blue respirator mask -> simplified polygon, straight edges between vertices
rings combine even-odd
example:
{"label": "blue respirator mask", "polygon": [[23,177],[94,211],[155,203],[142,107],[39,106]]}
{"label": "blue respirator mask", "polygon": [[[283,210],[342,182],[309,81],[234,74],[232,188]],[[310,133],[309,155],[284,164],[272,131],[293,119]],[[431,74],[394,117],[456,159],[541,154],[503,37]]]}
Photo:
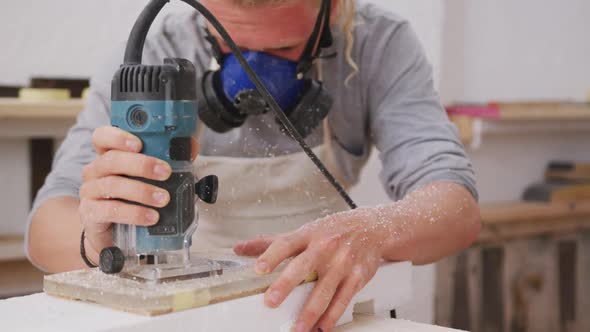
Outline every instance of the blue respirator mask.
{"label": "blue respirator mask", "polygon": [[[293,124],[301,136],[306,137],[316,128],[327,115],[333,103],[332,98],[320,81],[304,78],[312,66],[314,60],[320,57],[321,50],[332,45],[332,36],[330,28],[331,0],[322,0],[321,7],[312,33],[298,62],[296,62],[258,51],[243,51],[244,57]],[[206,72],[203,77],[200,92],[198,113],[202,122],[214,131],[222,133],[243,125],[248,116],[254,116],[266,113],[270,108],[260,95],[235,56],[231,54],[223,54],[215,38],[208,34],[207,40],[211,43],[215,57],[220,66],[219,70]]]}

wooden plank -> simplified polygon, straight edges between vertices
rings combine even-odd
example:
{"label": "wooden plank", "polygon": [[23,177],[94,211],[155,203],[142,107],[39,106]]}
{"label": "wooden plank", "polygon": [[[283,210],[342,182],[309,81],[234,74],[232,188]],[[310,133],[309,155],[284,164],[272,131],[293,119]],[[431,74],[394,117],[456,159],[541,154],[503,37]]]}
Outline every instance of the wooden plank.
{"label": "wooden plank", "polygon": [[547,203],[519,202],[513,202],[484,204],[480,205],[482,222],[487,225],[492,224],[517,223],[534,221],[535,222],[544,220],[559,221],[564,218],[568,218],[577,217],[581,218],[590,217],[590,201],[584,202],[569,203],[565,202]]}
{"label": "wooden plank", "polygon": [[229,260],[242,265],[239,269],[230,272],[226,271],[220,276],[157,284],[140,282],[135,280],[105,274],[96,269],[91,269],[68,272],[47,276],[44,281],[44,290],[47,294],[64,298],[96,303],[119,310],[151,316],[164,314],[198,307],[264,292],[277,273],[260,277],[254,273],[254,258],[238,257],[228,254],[213,253],[199,255],[206,258],[221,260]]}
{"label": "wooden plank", "polygon": [[435,297],[435,324],[447,327],[452,327],[452,310],[454,306],[453,303],[453,292],[455,281],[453,273],[454,272],[457,259],[457,255],[448,257],[436,263],[436,273],[435,288],[436,292]]}
{"label": "wooden plank", "polygon": [[586,182],[590,181],[590,163],[584,163],[568,161],[553,161],[548,164],[545,174],[545,180],[549,181],[554,180],[563,181]]}
{"label": "wooden plank", "polygon": [[87,79],[56,78],[46,77],[32,77],[31,80],[30,85],[32,88],[49,89],[65,89],[69,90],[72,97],[75,98],[81,98],[82,96],[83,90],[89,87],[89,80]]}
{"label": "wooden plank", "polygon": [[15,119],[58,119],[73,120],[82,110],[84,106],[84,101],[80,99],[76,99],[56,101],[45,101],[41,102],[23,101],[17,98],[0,98],[0,120]]}
{"label": "wooden plank", "polygon": [[543,238],[527,239],[511,241],[505,245],[505,271],[504,275],[505,287],[502,291],[505,295],[505,302],[504,311],[506,315],[505,328],[512,332],[521,332],[534,331],[545,332],[556,331],[558,324],[557,289],[557,278],[555,241],[548,237]]}
{"label": "wooden plank", "polygon": [[529,253],[528,248],[527,241],[511,241],[508,243],[504,244],[505,253],[503,281],[505,286],[501,291],[504,295],[504,309],[505,321],[503,322],[505,331],[516,332],[527,332],[526,326],[528,311],[528,300],[524,293],[526,285],[523,281],[527,272],[523,266],[523,262],[526,262],[526,258]]}
{"label": "wooden plank", "polygon": [[524,102],[502,103],[456,105],[448,106],[447,110],[450,116],[465,116],[475,118],[480,118],[492,121],[530,121],[553,120],[577,120],[590,119],[590,105],[586,103],[579,103],[555,101],[557,102]]}
{"label": "wooden plank", "polygon": [[[227,252],[200,253],[198,257],[232,261],[241,264],[239,268],[225,271],[219,276],[156,284],[142,282],[113,275],[107,275],[95,269],[68,272],[45,277],[44,289],[47,294],[60,297],[96,303],[115,309],[151,316],[186,310],[243,297],[263,293],[282,270],[284,265],[280,266],[274,273],[261,276],[256,274],[253,267],[255,258],[239,257]],[[364,299],[357,296],[360,302],[372,301],[371,310],[386,312],[397,307],[391,303],[405,298],[403,292],[409,293],[411,276],[411,263],[385,263],[380,270],[380,278],[374,279],[379,285],[370,282],[362,291],[389,294],[387,298],[383,297],[377,298],[372,297]],[[399,287],[385,287],[386,281],[395,278],[407,288],[401,293]],[[393,296],[402,297],[395,300]],[[395,273],[399,274],[394,278]]]}
{"label": "wooden plank", "polygon": [[468,261],[467,259],[469,275],[466,287],[468,287],[469,307],[470,320],[471,324],[470,331],[481,331],[482,308],[481,303],[483,283],[482,250],[483,250],[481,246],[475,246],[468,250]]}
{"label": "wooden plank", "polygon": [[577,277],[578,283],[576,292],[578,295],[576,299],[576,318],[577,316],[576,326],[574,327],[575,331],[585,332],[590,331],[590,316],[588,313],[588,308],[590,308],[590,296],[586,296],[590,293],[590,232],[584,232],[577,235],[579,239],[578,242]]}
{"label": "wooden plank", "polygon": [[467,254],[465,252],[458,254],[456,261],[454,274],[454,278],[452,313],[451,326],[456,329],[467,330],[471,330],[471,324],[469,312],[469,288],[466,287],[468,278],[468,259]]}
{"label": "wooden plank", "polygon": [[554,222],[545,222],[527,223],[499,226],[501,225],[484,225],[476,242],[483,244],[488,244],[501,243],[508,240],[521,238],[532,237],[551,234],[562,234],[588,230],[590,227],[587,219],[575,219],[571,220],[563,220],[558,223]]}
{"label": "wooden plank", "polygon": [[505,240],[548,234],[568,233],[590,229],[590,202],[575,202],[531,203],[527,202],[486,204],[481,206],[481,213],[483,226],[478,239],[478,243],[500,243]]}
{"label": "wooden plank", "polygon": [[527,327],[528,331],[551,332],[558,331],[559,327],[558,288],[557,244],[554,237],[541,237],[533,239],[527,240],[529,247],[529,254],[522,263],[528,267],[529,272],[527,276],[526,282],[529,289],[529,303],[528,308]]}
{"label": "wooden plank", "polygon": [[503,286],[503,273],[504,253],[502,247],[492,247],[482,249],[481,255],[482,265],[482,289],[480,301],[481,312],[480,331],[487,332],[504,332],[504,309],[503,311],[504,297],[502,292]]}
{"label": "wooden plank", "polygon": [[551,102],[529,102],[527,103],[507,103],[499,104],[500,118],[504,120],[519,120],[524,121],[547,120],[571,120],[590,119],[590,107],[585,103]]}
{"label": "wooden plank", "polygon": [[[524,129],[532,129],[549,132],[559,130],[565,127],[572,129],[583,130],[587,126],[579,126],[580,122],[588,123],[590,119],[590,106],[586,103],[548,102],[531,102],[529,103],[509,103],[481,105],[456,105],[447,107],[451,121],[457,126],[461,141],[465,144],[472,142],[474,137],[473,120],[477,119],[482,121],[483,133],[489,133],[498,130],[506,130],[512,132],[520,132]],[[555,126],[549,125],[556,122],[563,124],[563,126]]]}
{"label": "wooden plank", "polygon": [[577,242],[573,240],[567,241],[560,241],[558,245],[559,275],[559,303],[560,327],[562,332],[567,332],[574,331],[573,327],[574,327],[576,319],[576,304],[577,274]]}

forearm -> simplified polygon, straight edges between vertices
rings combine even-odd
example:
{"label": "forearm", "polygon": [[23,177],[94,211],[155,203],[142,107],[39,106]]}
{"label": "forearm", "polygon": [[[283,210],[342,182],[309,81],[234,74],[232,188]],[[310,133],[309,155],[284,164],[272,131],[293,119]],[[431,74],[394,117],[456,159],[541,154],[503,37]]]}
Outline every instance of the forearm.
{"label": "forearm", "polygon": [[[78,210],[79,202],[77,198],[64,196],[49,199],[40,206],[33,217],[31,223],[29,230],[29,253],[32,260],[49,272],[59,272],[84,268],[85,266],[80,256],[80,237],[82,229]],[[86,245],[87,255],[91,260],[96,262],[97,254],[88,246]]]}
{"label": "forearm", "polygon": [[467,189],[458,184],[447,182],[437,182],[414,191],[401,201],[388,205],[377,207],[376,211],[381,229],[384,233],[382,249],[382,258],[389,260],[408,260],[416,264],[428,264],[468,247],[477,238],[480,228],[480,218],[478,204]]}

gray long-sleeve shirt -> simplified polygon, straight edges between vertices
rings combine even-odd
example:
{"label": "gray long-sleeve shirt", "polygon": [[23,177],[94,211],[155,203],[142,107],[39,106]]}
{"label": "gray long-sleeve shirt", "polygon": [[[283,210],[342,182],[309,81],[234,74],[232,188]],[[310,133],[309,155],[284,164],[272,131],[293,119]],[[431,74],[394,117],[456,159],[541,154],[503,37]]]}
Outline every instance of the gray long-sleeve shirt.
{"label": "gray long-sleeve shirt", "polygon": [[[373,5],[358,3],[352,57],[359,67],[358,75],[345,86],[345,81],[351,70],[344,57],[346,44],[343,32],[334,28],[335,43],[326,53],[338,52],[336,58],[323,61],[323,81],[335,102],[329,114],[328,121],[336,148],[336,157],[342,172],[351,184],[357,181],[358,173],[373,146],[377,148],[382,162],[381,181],[392,200],[400,199],[414,189],[435,181],[449,181],[462,184],[477,198],[473,172],[455,128],[448,119],[433,85],[432,70],[422,48],[408,22]],[[91,90],[85,106],[56,155],[52,171],[37,196],[31,214],[48,198],[59,196],[78,196],[82,181],[81,176],[82,168],[96,157],[91,141],[92,132],[96,127],[110,125],[110,83],[112,76],[123,60],[123,44],[91,80]],[[200,153],[204,155],[243,157],[267,157],[299,152],[300,148],[295,141],[279,132],[272,113],[257,117],[250,117],[243,126],[224,134],[218,134],[207,128],[202,132]],[[157,30],[150,34],[144,50],[144,63],[161,64],[164,57],[179,57],[189,59],[195,64],[199,78],[210,66],[212,55],[210,47],[204,38],[203,19],[195,13],[169,15]],[[305,140],[313,147],[322,143],[322,125]]]}

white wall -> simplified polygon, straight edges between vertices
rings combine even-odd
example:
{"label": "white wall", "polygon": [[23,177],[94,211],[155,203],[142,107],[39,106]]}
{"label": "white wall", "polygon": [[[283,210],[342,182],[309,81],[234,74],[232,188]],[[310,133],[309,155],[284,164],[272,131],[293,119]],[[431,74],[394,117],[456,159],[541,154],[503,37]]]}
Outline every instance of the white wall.
{"label": "white wall", "polygon": [[[441,91],[443,100],[477,102],[524,100],[569,99],[584,101],[590,89],[590,19],[590,0],[561,1],[557,0],[494,0],[447,0],[445,6],[441,82]],[[484,136],[480,149],[469,151],[477,176],[481,202],[518,200],[526,186],[542,179],[546,162],[552,159],[590,160],[590,131],[574,132],[565,130],[555,133],[525,134],[517,130],[506,134]]]}
{"label": "white wall", "polygon": [[590,0],[521,0],[517,1],[507,0],[446,0],[445,5],[445,31],[443,51],[443,72],[441,90],[446,100],[453,101],[474,101],[573,98],[579,100],[584,99],[590,89],[590,19]]}
{"label": "white wall", "polygon": [[[59,0],[45,1],[23,0],[16,1],[0,0],[0,39],[3,43],[0,55],[0,84],[17,84],[26,85],[31,75],[58,77],[89,77],[96,69],[105,53],[108,53],[111,47],[118,44],[127,38],[132,25],[147,0],[102,0],[98,1],[76,0]],[[165,11],[185,9],[183,4],[176,3],[166,6]]]}
{"label": "white wall", "polygon": [[[26,84],[32,75],[44,76],[86,77],[91,76],[103,56],[113,45],[127,38],[131,26],[147,0],[102,0],[98,1],[66,0],[39,1],[29,0],[12,1],[8,0],[0,0],[0,39],[3,43],[0,55],[0,84]],[[432,0],[418,2],[409,0],[368,0],[403,15],[412,22],[438,72],[440,55],[440,39],[442,16],[442,1]],[[163,10],[166,11],[193,10],[184,4],[174,1]]]}
{"label": "white wall", "polygon": [[[24,0],[14,1],[0,0],[0,40],[4,41],[0,55],[0,84],[17,84],[26,85],[31,76],[74,77],[90,77],[111,46],[118,43],[126,38],[131,26],[146,0],[103,0],[97,1],[63,0],[42,1]],[[411,21],[420,38],[433,65],[438,80],[440,69],[443,2],[439,0],[416,1],[408,0],[374,0],[372,1],[405,17]],[[430,323],[433,317],[432,306],[434,288],[432,266],[416,269],[416,294],[414,303],[399,311],[403,317]],[[354,189],[353,196],[361,205],[372,205],[389,201],[376,177],[381,167],[375,153],[363,175],[361,185]],[[23,220],[26,213],[26,207],[16,210],[11,218],[15,220]],[[185,10],[185,4],[176,3],[168,6],[167,10]],[[9,209],[1,202],[10,200],[0,200],[0,211]],[[16,228],[22,231],[22,225]]]}

